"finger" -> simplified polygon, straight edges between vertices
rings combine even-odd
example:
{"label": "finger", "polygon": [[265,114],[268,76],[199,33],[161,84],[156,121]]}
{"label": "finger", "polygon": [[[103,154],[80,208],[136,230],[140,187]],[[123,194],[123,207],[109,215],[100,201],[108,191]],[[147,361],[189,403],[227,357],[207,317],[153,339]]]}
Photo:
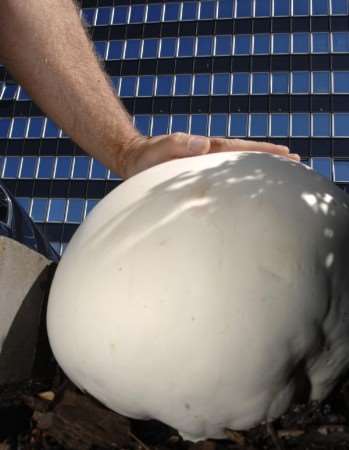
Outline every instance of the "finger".
{"label": "finger", "polygon": [[288,147],[265,142],[250,141],[241,139],[210,138],[211,144],[211,152],[226,151],[255,151],[268,152],[283,155],[288,154],[289,150]]}

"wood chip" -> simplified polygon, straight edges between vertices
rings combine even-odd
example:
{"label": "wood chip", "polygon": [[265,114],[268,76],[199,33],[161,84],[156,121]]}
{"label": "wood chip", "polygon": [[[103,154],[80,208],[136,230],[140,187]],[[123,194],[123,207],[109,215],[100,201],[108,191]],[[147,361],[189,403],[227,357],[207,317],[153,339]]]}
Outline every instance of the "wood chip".
{"label": "wood chip", "polygon": [[246,445],[246,440],[244,436],[240,433],[236,431],[226,428],[224,432],[226,436],[228,439],[242,447],[245,447]]}
{"label": "wood chip", "polygon": [[43,400],[50,401],[50,402],[54,400],[55,398],[55,393],[52,391],[43,391],[45,392],[40,392],[38,395],[39,398]]}
{"label": "wood chip", "polygon": [[296,438],[301,436],[305,434],[304,430],[295,430],[289,429],[291,430],[278,430],[277,432],[277,436],[280,438]]}

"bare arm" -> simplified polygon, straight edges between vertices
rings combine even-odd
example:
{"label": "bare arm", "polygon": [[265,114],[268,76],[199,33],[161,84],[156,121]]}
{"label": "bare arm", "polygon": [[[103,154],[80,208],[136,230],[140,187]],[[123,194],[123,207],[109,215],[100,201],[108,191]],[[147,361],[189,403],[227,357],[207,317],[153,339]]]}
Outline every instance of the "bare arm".
{"label": "bare arm", "polygon": [[82,25],[73,0],[0,0],[0,58],[17,80],[23,85],[40,108],[49,116],[82,148],[109,168],[126,178],[148,167],[173,158],[205,153],[212,151],[247,150],[264,151],[280,154],[287,154],[287,148],[265,143],[254,143],[238,140],[211,139],[180,134],[147,139],[139,134],[132,124],[131,119],[114,93],[106,75],[100,66],[93,50],[92,44]]}

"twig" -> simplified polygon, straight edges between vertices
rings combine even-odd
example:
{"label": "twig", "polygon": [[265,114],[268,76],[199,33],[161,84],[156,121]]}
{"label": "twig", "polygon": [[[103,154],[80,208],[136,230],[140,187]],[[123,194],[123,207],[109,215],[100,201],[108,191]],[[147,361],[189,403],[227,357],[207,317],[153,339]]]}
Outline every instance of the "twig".
{"label": "twig", "polygon": [[143,450],[151,450],[150,447],[149,447],[145,444],[136,436],[130,431],[129,432],[129,436],[134,440],[141,446]]}
{"label": "twig", "polygon": [[278,436],[275,431],[273,424],[270,422],[268,422],[267,425],[267,430],[271,438],[274,445],[277,450],[284,450],[284,447],[282,442],[278,437]]}

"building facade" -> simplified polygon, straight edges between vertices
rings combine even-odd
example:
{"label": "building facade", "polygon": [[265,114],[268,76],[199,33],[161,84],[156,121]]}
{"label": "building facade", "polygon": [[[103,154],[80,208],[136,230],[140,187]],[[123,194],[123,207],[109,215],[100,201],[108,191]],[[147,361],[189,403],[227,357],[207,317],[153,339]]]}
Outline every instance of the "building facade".
{"label": "building facade", "polygon": [[[98,54],[102,60],[115,88],[140,131],[148,136],[180,131],[213,136],[248,138],[287,145],[301,156],[303,161],[344,189],[349,190],[349,0],[237,0],[167,1],[81,0],[81,15],[87,24]],[[0,67],[0,158],[2,178],[34,220],[41,225],[58,251],[62,251],[83,218],[101,198],[122,181],[117,174],[112,174],[99,163],[87,156],[51,121],[47,119],[22,88],[13,80],[4,67]]]}

